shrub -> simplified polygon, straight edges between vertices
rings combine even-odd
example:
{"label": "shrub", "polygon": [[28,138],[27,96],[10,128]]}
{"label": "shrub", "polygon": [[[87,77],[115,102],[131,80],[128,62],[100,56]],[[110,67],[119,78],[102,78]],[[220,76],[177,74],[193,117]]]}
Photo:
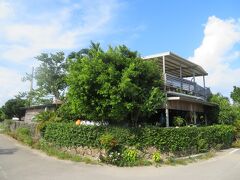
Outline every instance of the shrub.
{"label": "shrub", "polygon": [[206,151],[212,148],[216,148],[221,143],[223,148],[230,147],[234,138],[234,130],[233,126],[222,125],[218,125],[203,127],[192,127],[170,128],[163,128],[152,126],[137,128],[125,128],[106,126],[84,126],[86,125],[77,126],[73,123],[51,123],[47,125],[44,137],[47,141],[62,147],[73,147],[84,146],[100,148],[104,146],[108,147],[116,143],[123,148],[128,147],[134,147],[140,150],[150,147],[154,147],[163,152],[171,152],[177,155],[183,155],[191,153],[196,153]]}
{"label": "shrub", "polygon": [[161,160],[161,156],[160,152],[154,152],[152,156],[152,160],[156,163],[160,163],[162,159]]}
{"label": "shrub", "polygon": [[39,124],[36,127],[37,131],[40,132],[44,132],[47,124],[50,122],[61,122],[61,118],[58,117],[56,113],[57,112],[51,111],[46,111],[42,112],[37,115],[36,114],[35,121]]}
{"label": "shrub", "polygon": [[2,124],[3,132],[7,133],[10,132],[10,127],[13,122],[13,121],[9,119],[5,119],[7,120],[4,120]]}
{"label": "shrub", "polygon": [[115,146],[116,148],[117,142],[117,141],[112,134],[106,133],[108,134],[103,134],[100,138],[100,142],[103,148],[107,149],[105,150],[110,150],[114,148]]}
{"label": "shrub", "polygon": [[116,151],[110,151],[107,155],[106,157],[101,157],[101,161],[107,163],[107,164],[111,164],[119,166],[123,165],[122,164],[122,157],[120,152]]}
{"label": "shrub", "polygon": [[138,151],[135,149],[125,149],[123,152],[122,157],[123,165],[128,166],[130,166],[135,165],[135,164],[137,161],[139,157],[138,156]]}
{"label": "shrub", "polygon": [[31,146],[33,143],[33,141],[31,135],[30,129],[23,127],[21,127],[16,130],[15,138],[21,141],[26,144]]}
{"label": "shrub", "polygon": [[208,149],[209,146],[206,140],[204,139],[198,139],[197,143],[198,151],[199,152],[204,152],[208,150],[209,148]]}
{"label": "shrub", "polygon": [[234,125],[236,132],[236,138],[240,138],[240,120],[236,120],[233,125]]}
{"label": "shrub", "polygon": [[181,116],[177,116],[175,117],[174,118],[174,126],[182,126],[186,123],[185,122],[184,118],[180,117]]}

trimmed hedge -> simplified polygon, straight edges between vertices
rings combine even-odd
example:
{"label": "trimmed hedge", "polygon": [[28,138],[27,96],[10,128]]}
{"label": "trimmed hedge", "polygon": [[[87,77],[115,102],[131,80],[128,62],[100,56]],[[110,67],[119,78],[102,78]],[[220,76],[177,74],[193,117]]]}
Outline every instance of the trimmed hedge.
{"label": "trimmed hedge", "polygon": [[234,129],[232,126],[222,125],[218,125],[203,127],[192,127],[170,128],[163,128],[152,126],[145,127],[139,128],[125,128],[121,127],[101,126],[87,126],[83,125],[77,126],[72,123],[52,123],[47,125],[46,130],[44,134],[44,139],[51,143],[61,147],[73,147],[84,146],[102,148],[100,142],[100,137],[105,134],[112,134],[120,146],[126,147],[127,146],[133,146],[140,150],[149,147],[155,147],[162,152],[171,152],[176,154],[193,153],[203,152],[208,150],[211,148],[225,148],[230,147],[233,141],[234,137]]}

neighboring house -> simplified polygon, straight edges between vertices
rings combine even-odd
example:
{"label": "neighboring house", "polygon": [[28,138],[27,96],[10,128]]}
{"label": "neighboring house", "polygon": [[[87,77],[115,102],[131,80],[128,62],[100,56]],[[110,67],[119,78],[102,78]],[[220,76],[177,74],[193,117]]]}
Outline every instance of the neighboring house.
{"label": "neighboring house", "polygon": [[34,122],[34,119],[36,115],[42,112],[47,111],[55,111],[59,105],[61,105],[63,102],[61,100],[54,98],[53,99],[52,104],[48,104],[42,105],[31,106],[27,108],[26,109],[25,113],[24,122],[30,123]]}
{"label": "neighboring house", "polygon": [[[160,121],[164,123],[168,127],[173,125],[173,120],[175,116],[180,116],[187,120],[192,124],[207,123],[208,111],[216,105],[208,102],[207,100],[211,93],[210,89],[205,85],[205,78],[208,74],[202,67],[175,54],[171,52],[161,53],[144,57],[145,60],[156,60],[163,72],[164,88],[166,95],[167,100],[165,105],[160,114]],[[203,86],[196,83],[196,77],[202,77]]]}
{"label": "neighboring house", "polygon": [[33,106],[26,108],[25,116],[24,121],[24,122],[29,123],[35,122],[34,121],[35,116],[41,112],[48,111],[48,110],[50,111],[54,111],[56,108],[56,104],[48,104],[44,105]]}

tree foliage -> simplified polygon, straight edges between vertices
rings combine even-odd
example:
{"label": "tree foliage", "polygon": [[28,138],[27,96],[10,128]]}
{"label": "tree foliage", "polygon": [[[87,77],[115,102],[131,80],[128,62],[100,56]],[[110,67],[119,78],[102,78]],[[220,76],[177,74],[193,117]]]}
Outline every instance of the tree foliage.
{"label": "tree foliage", "polygon": [[68,64],[69,66],[67,80],[69,86],[69,90],[67,96],[72,112],[90,120],[101,121],[105,120],[110,121],[120,121],[129,118],[134,122],[137,122],[138,120],[156,112],[162,105],[165,99],[164,94],[161,89],[162,83],[161,71],[157,67],[153,61],[146,61],[140,58],[137,52],[130,51],[126,46],[111,47],[105,52],[101,49],[99,44],[92,43],[91,47],[88,50],[86,55],[72,58],[74,59],[69,58]]}
{"label": "tree foliage", "polygon": [[232,106],[228,98],[226,97],[225,97],[219,93],[212,95],[211,99],[210,97],[210,102],[216,103],[219,107],[218,119],[218,123],[225,124],[231,124],[235,121],[237,117],[237,113],[236,108]]}
{"label": "tree foliage", "polygon": [[47,98],[47,96],[54,96],[54,98],[59,99],[63,93],[66,88],[66,84],[65,80],[66,74],[66,69],[67,65],[65,59],[64,53],[62,52],[58,52],[54,54],[52,54],[42,53],[42,54],[36,57],[36,58],[40,63],[40,64],[36,69],[34,75],[26,73],[26,75],[23,79],[23,81],[30,81],[36,80],[37,87],[36,88],[31,90],[27,93],[25,93],[25,98],[29,99],[28,100],[28,106],[50,103],[51,99]]}
{"label": "tree foliage", "polygon": [[2,107],[1,109],[0,107],[0,122],[4,120],[5,118],[5,114]]}
{"label": "tree foliage", "polygon": [[15,117],[19,118],[20,121],[22,116],[23,117],[25,113],[24,107],[25,109],[26,100],[19,98],[14,98],[16,99],[12,99],[8,100],[2,108],[3,113],[5,114],[6,118],[11,118]]}
{"label": "tree foliage", "polygon": [[233,89],[233,91],[231,93],[231,97],[235,104],[236,103],[240,105],[240,87],[238,87],[234,86]]}
{"label": "tree foliage", "polygon": [[63,52],[58,52],[55,54],[51,54],[49,55],[45,53],[43,53],[39,56],[36,57],[37,60],[41,62],[40,66],[36,68],[35,77],[35,78],[37,82],[37,86],[41,89],[46,93],[54,95],[55,98],[59,99],[61,93],[66,87],[65,79],[66,71],[65,72],[66,66],[64,54]]}

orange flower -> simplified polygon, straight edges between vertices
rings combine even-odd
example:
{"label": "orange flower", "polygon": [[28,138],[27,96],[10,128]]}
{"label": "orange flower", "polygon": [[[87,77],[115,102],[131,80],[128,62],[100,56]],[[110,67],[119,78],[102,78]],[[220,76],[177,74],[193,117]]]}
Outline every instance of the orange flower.
{"label": "orange flower", "polygon": [[80,126],[79,125],[81,124],[81,120],[79,119],[76,121],[76,125]]}

